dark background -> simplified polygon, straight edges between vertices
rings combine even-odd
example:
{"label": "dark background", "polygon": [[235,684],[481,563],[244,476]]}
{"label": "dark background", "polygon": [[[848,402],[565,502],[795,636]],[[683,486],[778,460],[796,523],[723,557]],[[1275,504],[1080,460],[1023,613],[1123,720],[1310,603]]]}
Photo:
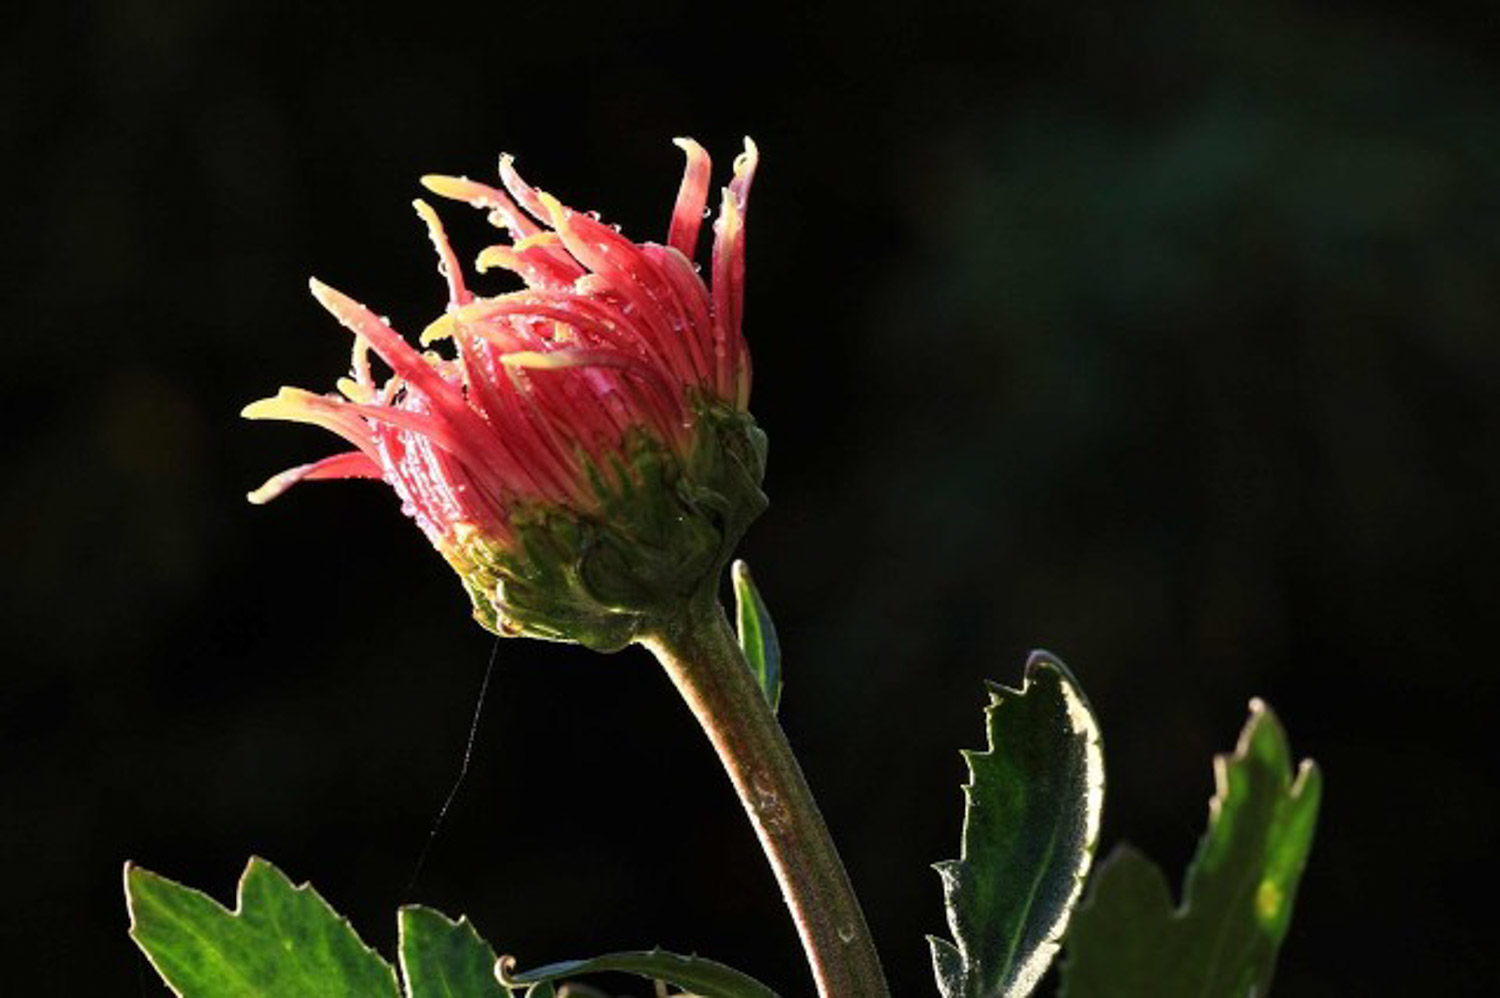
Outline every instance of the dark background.
{"label": "dark background", "polygon": [[[1027,649],[1045,645],[1072,664],[1100,712],[1110,755],[1105,845],[1130,837],[1179,875],[1204,821],[1212,753],[1231,747],[1250,695],[1266,697],[1328,778],[1323,820],[1278,981],[1283,995],[1478,994],[1495,976],[1487,921],[1461,913],[1494,860],[1493,631],[1500,500],[1500,143],[1495,14],[1453,3],[1186,2],[809,5],[788,16],[758,5],[360,5],[133,0],[13,10],[3,30],[5,477],[0,523],[7,663],[0,707],[5,986],[28,995],[160,994],[127,936],[119,869],[127,858],[228,899],[246,856],[260,853],[318,889],[389,954],[397,903],[417,899],[472,916],[495,945],[531,963],[655,943],[740,964],[790,995],[808,993],[794,936],[726,781],[665,680],[642,652],[600,657],[534,642],[502,643],[471,770],[413,891],[405,886],[458,765],[492,639],[472,624],[459,585],[379,485],[310,485],[261,510],[241,498],[271,472],[333,449],[317,430],[240,423],[239,406],[286,383],[326,390],[347,363],[347,337],[304,290],[313,272],[416,332],[443,301],[425,235],[407,205],[424,171],[487,175],[506,149],[532,181],[644,238],[662,239],[681,164],[671,136],[692,134],[714,151],[720,178],[746,132],[764,151],[749,223],[748,334],[758,363],[754,411],[771,436],[770,509],[744,542],[788,649],[783,719],[840,842],[899,995],[932,994],[923,933],[943,931],[935,862],[957,850],[962,748],[979,744],[983,678],[1017,681]],[[444,211],[466,260],[484,243],[483,221],[458,205]]]}

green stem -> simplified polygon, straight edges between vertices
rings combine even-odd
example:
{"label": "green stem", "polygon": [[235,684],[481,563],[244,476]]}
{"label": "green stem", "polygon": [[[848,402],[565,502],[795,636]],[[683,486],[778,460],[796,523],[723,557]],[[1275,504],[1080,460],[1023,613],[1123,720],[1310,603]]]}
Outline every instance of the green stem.
{"label": "green stem", "polygon": [[801,939],[819,994],[825,998],[879,998],[889,993],[865,919],[829,832],[788,742],[746,662],[719,603],[711,595],[695,600],[685,618],[667,622],[639,639],[658,658],[711,741],[736,790],[774,872]]}

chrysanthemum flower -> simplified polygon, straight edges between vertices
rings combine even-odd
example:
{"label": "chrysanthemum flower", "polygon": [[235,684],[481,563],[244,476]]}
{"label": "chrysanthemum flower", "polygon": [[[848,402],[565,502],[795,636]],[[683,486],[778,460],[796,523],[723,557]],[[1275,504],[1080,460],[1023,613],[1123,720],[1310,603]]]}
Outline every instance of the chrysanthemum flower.
{"label": "chrysanthemum flower", "polygon": [[[633,242],[592,214],[577,212],[519,179],[508,156],[499,161],[502,190],[462,178],[428,175],[422,182],[433,193],[481,208],[512,240],[480,251],[474,269],[504,268],[524,280],[526,289],[485,298],[470,289],[435,211],[421,199],[413,203],[429,231],[448,290],[448,308],[420,335],[420,346],[448,345],[421,353],[364,305],[314,279],[312,293],[354,336],[351,375],[338,381],[339,396],[289,388],[245,408],[244,416],[312,423],[344,437],[355,449],[283,472],[249,495],[253,503],[267,502],[300,480],[381,478],[395,489],[403,507],[461,576],[481,624],[498,633],[573,640],[604,650],[621,647],[706,585],[711,587],[747,524],[763,509],[764,438],[747,411],[751,362],[741,330],[744,288],[744,219],[757,153],[748,138],[723,195],[714,230],[710,291],[693,261],[709,192],[711,160],[697,142],[678,140],[688,159],[664,244]],[[371,370],[371,352],[392,371],[383,381]]]}

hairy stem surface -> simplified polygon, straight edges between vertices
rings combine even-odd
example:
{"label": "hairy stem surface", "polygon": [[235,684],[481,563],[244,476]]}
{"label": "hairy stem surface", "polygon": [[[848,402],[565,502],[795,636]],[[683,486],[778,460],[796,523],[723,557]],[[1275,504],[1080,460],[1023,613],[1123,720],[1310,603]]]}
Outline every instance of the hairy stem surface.
{"label": "hairy stem surface", "polygon": [[708,596],[695,600],[686,618],[663,624],[640,640],[656,655],[712,743],[759,838],[797,928],[820,995],[824,998],[881,998],[889,993],[863,913],[827,828],[789,744],[744,658],[718,600]]}

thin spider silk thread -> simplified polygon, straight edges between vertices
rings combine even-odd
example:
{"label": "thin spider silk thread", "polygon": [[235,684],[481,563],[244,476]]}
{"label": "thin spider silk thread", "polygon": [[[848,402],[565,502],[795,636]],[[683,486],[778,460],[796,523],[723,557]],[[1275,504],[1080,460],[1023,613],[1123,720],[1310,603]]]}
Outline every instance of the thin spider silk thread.
{"label": "thin spider silk thread", "polygon": [[439,809],[416,861],[412,874],[404,892],[404,896],[411,896],[442,824],[462,785],[469,770],[488,689],[496,662],[502,638],[496,636],[478,694],[458,774],[445,799]]}

